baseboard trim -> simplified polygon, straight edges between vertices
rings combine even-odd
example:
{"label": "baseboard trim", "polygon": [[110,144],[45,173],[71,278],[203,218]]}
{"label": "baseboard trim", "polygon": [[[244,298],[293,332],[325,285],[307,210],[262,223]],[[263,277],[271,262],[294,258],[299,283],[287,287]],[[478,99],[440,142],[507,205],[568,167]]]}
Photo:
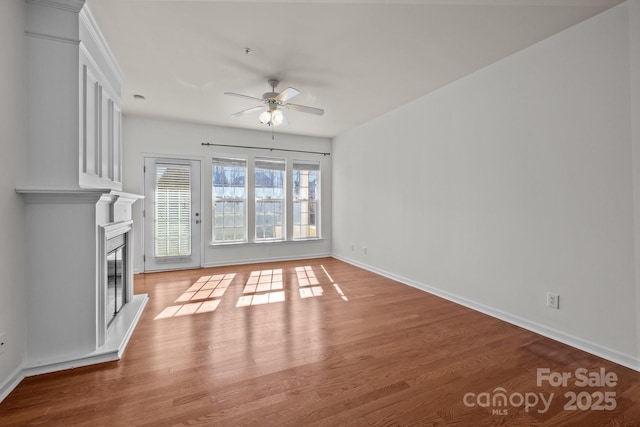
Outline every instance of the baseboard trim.
{"label": "baseboard trim", "polygon": [[98,354],[74,358],[52,363],[23,368],[24,377],[39,375],[66,370],[102,363],[119,360],[118,351],[113,351],[95,352]]}
{"label": "baseboard trim", "polygon": [[604,347],[600,345],[546,326],[485,305],[416,281],[375,267],[355,260],[334,254],[333,257],[345,262],[407,285],[442,298],[490,316],[554,340],[626,367],[640,372],[640,361],[635,356]]}
{"label": "baseboard trim", "polygon": [[19,366],[0,386],[0,402],[2,402],[19,384],[25,377],[23,368]]}
{"label": "baseboard trim", "polygon": [[320,253],[318,254],[312,254],[301,256],[268,257],[264,258],[245,259],[236,261],[227,261],[219,262],[207,263],[203,266],[204,268],[213,267],[221,267],[225,266],[238,265],[253,264],[274,262],[295,261],[308,259],[312,259],[329,257],[333,257],[333,255],[329,253]]}

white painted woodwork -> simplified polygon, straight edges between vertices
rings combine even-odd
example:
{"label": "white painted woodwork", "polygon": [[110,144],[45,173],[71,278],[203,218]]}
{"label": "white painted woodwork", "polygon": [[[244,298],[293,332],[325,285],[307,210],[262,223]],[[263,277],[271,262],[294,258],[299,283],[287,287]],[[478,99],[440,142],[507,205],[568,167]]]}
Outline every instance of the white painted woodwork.
{"label": "white painted woodwork", "polygon": [[101,188],[122,189],[120,174],[122,159],[120,155],[122,151],[120,87],[114,88],[86,46],[81,41],[79,56],[79,76],[80,97],[79,106],[79,138],[80,158],[79,186],[86,188]]}
{"label": "white painted woodwork", "polygon": [[[105,193],[99,190],[87,190],[79,191],[18,189],[25,199],[27,222],[27,250],[31,261],[27,269],[28,295],[28,313],[27,368],[39,368],[56,365],[97,355],[109,337],[111,331],[106,328],[104,304],[106,289],[104,285],[106,266],[105,250],[106,239],[121,233],[129,233],[127,256],[129,285],[133,282],[132,255],[133,244],[131,212],[130,205],[140,197],[119,192]],[[139,311],[145,306],[147,296],[141,296]],[[129,288],[128,302],[133,300],[132,288]]]}
{"label": "white painted woodwork", "polygon": [[88,10],[82,1],[47,0],[43,1],[28,0],[26,32],[27,40],[27,113],[28,126],[27,173],[23,186],[35,188],[81,188],[122,189],[121,176],[121,96],[124,80]]}
{"label": "white painted woodwork", "polygon": [[112,122],[111,124],[114,143],[112,144],[111,159],[112,163],[111,170],[112,175],[111,178],[113,182],[122,182],[122,146],[122,115],[121,108],[117,103],[112,103]]}
{"label": "white painted woodwork", "polygon": [[[142,196],[122,192],[121,92],[124,80],[83,1],[79,0],[27,0],[27,171],[23,182],[17,190],[25,199],[27,272],[27,334],[26,359],[22,367],[25,375],[47,372],[119,358],[147,301],[147,295],[132,295],[133,226],[131,205]],[[106,238],[122,232],[127,235],[127,303],[108,328],[106,318]]]}
{"label": "white painted woodwork", "polygon": [[[126,265],[126,280],[125,291],[126,295],[125,299],[126,303],[130,303],[133,299],[133,276],[132,259],[133,239],[132,227],[133,221],[130,219],[119,221],[112,221],[98,226],[98,249],[97,264],[98,268],[97,283],[97,305],[96,330],[97,346],[103,346],[107,338],[108,323],[112,315],[107,309],[107,290],[108,286],[107,269],[107,241],[122,234],[126,235],[126,257],[124,261]],[[112,194],[102,196],[100,201],[110,207],[117,202],[118,197]],[[111,209],[111,213],[110,217],[113,219],[113,210]],[[132,202],[138,198],[133,198]]]}
{"label": "white painted woodwork", "polygon": [[[144,192],[145,196],[144,205],[145,216],[143,225],[144,229],[144,272],[196,268],[202,267],[202,220],[204,214],[200,215],[202,211],[201,192],[201,161],[197,159],[182,158],[178,159],[170,158],[149,157],[144,160],[144,186]],[[190,167],[191,181],[190,185],[191,191],[191,218],[190,255],[186,256],[156,257],[155,250],[155,228],[157,223],[156,212],[156,189],[157,184],[156,175],[157,165],[178,165]]]}
{"label": "white painted woodwork", "polygon": [[80,172],[81,176],[95,176],[97,173],[97,153],[96,149],[98,137],[98,115],[99,107],[98,103],[99,95],[99,85],[96,78],[87,65],[82,65],[83,69],[82,93],[81,118],[80,127],[81,148],[80,157],[82,166]]}

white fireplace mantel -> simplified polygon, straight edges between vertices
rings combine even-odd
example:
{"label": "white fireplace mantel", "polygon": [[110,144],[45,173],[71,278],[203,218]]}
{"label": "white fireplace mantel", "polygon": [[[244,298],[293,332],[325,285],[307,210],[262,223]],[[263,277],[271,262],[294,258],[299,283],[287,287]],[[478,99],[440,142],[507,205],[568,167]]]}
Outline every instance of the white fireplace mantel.
{"label": "white fireplace mantel", "polygon": [[[104,321],[104,290],[100,288],[106,266],[105,242],[108,236],[126,233],[131,236],[129,245],[133,245],[131,205],[143,196],[110,190],[64,189],[37,188],[29,187],[16,190],[24,196],[27,221],[27,248],[30,260],[27,273],[28,291],[28,315],[29,329],[25,375],[31,375],[119,359],[137,323],[148,300],[147,294],[130,295],[128,302],[108,329]],[[129,284],[133,284],[132,268],[128,268]],[[131,264],[132,247],[129,247],[127,263]]]}

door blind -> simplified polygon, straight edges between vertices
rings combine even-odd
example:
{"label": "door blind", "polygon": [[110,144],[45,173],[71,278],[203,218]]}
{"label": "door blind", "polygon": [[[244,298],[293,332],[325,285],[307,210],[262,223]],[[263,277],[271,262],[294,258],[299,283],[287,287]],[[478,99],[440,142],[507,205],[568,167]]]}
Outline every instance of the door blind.
{"label": "door blind", "polygon": [[155,254],[156,258],[179,257],[191,256],[191,170],[190,165],[170,164],[157,163],[156,168],[155,217]]}

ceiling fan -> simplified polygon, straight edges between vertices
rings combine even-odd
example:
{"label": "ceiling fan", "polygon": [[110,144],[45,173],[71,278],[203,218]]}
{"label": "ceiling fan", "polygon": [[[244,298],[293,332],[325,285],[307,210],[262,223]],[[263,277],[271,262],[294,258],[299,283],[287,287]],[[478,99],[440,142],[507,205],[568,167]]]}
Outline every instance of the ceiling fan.
{"label": "ceiling fan", "polygon": [[224,92],[225,95],[233,96],[260,102],[265,105],[255,106],[232,114],[232,116],[237,117],[259,110],[264,109],[266,104],[266,110],[261,113],[259,117],[260,122],[272,126],[288,125],[288,121],[281,110],[280,107],[312,114],[320,116],[324,114],[324,110],[317,108],[301,105],[286,102],[301,93],[295,88],[289,87],[278,94],[275,90],[280,81],[271,78],[268,83],[271,87],[271,92],[264,93],[261,98],[230,92]]}

